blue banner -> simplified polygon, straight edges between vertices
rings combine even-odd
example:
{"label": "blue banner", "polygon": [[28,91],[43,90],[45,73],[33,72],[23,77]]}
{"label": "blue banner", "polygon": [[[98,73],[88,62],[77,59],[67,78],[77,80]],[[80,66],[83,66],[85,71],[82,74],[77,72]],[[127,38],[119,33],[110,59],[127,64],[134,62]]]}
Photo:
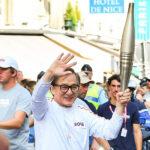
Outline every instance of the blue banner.
{"label": "blue banner", "polygon": [[150,0],[134,0],[134,9],[135,25],[135,34],[136,40],[149,40],[150,38]]}
{"label": "blue banner", "polygon": [[90,12],[91,14],[102,13],[124,13],[124,0],[90,0]]}

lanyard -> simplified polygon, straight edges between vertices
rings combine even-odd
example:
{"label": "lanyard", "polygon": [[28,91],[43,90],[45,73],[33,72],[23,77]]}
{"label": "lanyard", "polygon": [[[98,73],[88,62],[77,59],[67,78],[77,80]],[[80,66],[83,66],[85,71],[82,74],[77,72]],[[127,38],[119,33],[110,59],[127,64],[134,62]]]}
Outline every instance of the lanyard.
{"label": "lanyard", "polygon": [[[124,128],[126,128],[127,116],[127,104],[125,107],[124,120],[123,125],[124,123]],[[109,108],[113,115],[114,111],[112,109],[111,105],[109,105]]]}

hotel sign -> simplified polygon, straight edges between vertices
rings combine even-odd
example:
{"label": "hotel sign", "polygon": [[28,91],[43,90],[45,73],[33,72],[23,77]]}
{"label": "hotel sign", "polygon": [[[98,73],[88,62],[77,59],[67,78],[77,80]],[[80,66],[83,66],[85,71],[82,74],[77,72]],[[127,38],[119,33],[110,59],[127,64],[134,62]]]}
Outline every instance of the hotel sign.
{"label": "hotel sign", "polygon": [[91,14],[102,13],[124,13],[124,0],[90,0],[90,12]]}

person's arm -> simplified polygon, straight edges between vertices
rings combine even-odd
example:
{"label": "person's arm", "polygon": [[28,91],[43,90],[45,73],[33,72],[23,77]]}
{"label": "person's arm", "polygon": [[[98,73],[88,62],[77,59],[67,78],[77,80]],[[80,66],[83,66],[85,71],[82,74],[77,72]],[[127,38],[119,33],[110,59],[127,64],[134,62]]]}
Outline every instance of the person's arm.
{"label": "person's arm", "polygon": [[30,117],[29,120],[29,125],[31,128],[34,124],[34,120],[33,117]]}
{"label": "person's arm", "polygon": [[106,150],[110,150],[110,146],[107,140],[104,140],[100,138],[96,138],[96,141]]}
{"label": "person's arm", "polygon": [[22,125],[25,119],[26,115],[26,113],[22,111],[18,111],[20,110],[16,111],[16,114],[15,112],[14,118],[8,119],[10,120],[0,121],[0,129],[9,129],[20,128]]}
{"label": "person's arm", "polygon": [[110,120],[103,118],[105,117],[100,117],[89,112],[86,115],[88,119],[87,122],[88,120],[87,124],[89,124],[89,127],[90,131],[89,136],[93,136],[97,138],[101,138],[103,139],[110,140],[115,139],[118,135],[123,122],[123,116],[118,115],[116,111],[113,114],[112,118]]}
{"label": "person's arm", "polygon": [[143,96],[141,94],[137,94],[136,97],[136,99],[140,101],[140,102],[144,102]]}
{"label": "person's arm", "polygon": [[146,104],[144,105],[150,108],[150,101],[147,101],[146,99],[145,103],[143,99],[144,104]]}
{"label": "person's arm", "polygon": [[90,150],[98,150],[100,147],[99,143],[97,142],[95,138],[93,138],[93,140]]}
{"label": "person's arm", "polygon": [[9,144],[10,146],[9,140],[5,133],[4,134],[1,130],[0,132],[0,149],[3,150],[9,150]]}
{"label": "person's arm", "polygon": [[145,104],[145,106],[150,107],[150,100],[147,98],[144,99],[141,94],[137,94],[136,97],[139,101]]}
{"label": "person's arm", "polygon": [[34,118],[38,120],[42,120],[45,115],[47,111],[48,107],[47,103],[46,94],[48,91],[52,81],[54,77],[58,77],[64,75],[70,74],[70,71],[66,71],[66,69],[71,67],[75,65],[77,63],[75,62],[68,64],[69,61],[73,59],[74,56],[70,54],[68,54],[63,57],[64,54],[63,53],[58,56],[58,57],[51,65],[47,70],[40,81],[37,84],[34,89],[32,96],[32,109],[34,114]]}
{"label": "person's arm", "polygon": [[123,116],[123,115],[125,108],[125,107],[127,104],[131,99],[131,92],[130,94],[129,89],[127,89],[123,92],[121,92],[117,93],[116,110],[115,108],[115,112],[116,111],[118,115]]}
{"label": "person's arm", "polygon": [[140,124],[133,124],[133,126],[134,138],[136,146],[136,150],[142,150],[142,133],[140,128]]}
{"label": "person's arm", "polygon": [[123,115],[126,104],[129,102],[130,98],[130,94],[129,90],[125,90],[125,92],[121,92],[117,94],[116,110],[115,110],[111,119],[109,120],[102,117],[100,117],[96,116],[96,119],[93,115],[89,116],[88,117],[88,123],[90,126],[90,136],[94,136],[95,137],[104,139],[109,140],[115,139],[118,135],[122,125],[123,121]]}

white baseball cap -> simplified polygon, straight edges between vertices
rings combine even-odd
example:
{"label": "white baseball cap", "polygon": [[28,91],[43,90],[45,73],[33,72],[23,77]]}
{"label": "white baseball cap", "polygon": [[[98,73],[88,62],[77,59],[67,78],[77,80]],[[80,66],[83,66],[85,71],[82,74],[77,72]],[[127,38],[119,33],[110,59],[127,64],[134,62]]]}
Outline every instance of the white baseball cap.
{"label": "white baseball cap", "polygon": [[8,56],[4,57],[1,57],[0,60],[0,67],[3,68],[7,68],[11,67],[15,69],[16,70],[18,70],[18,65],[17,61],[13,58]]}
{"label": "white baseball cap", "polygon": [[79,72],[78,74],[80,78],[80,82],[81,84],[85,84],[93,81],[91,80],[90,80],[85,72]]}

